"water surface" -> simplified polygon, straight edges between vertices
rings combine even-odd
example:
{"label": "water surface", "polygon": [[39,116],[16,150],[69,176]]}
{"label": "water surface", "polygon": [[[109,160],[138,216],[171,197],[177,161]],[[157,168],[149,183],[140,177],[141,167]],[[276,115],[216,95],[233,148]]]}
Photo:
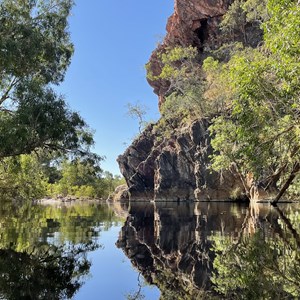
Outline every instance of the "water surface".
{"label": "water surface", "polygon": [[121,249],[117,248],[115,244],[125,219],[123,215],[118,215],[105,204],[99,204],[95,202],[52,205],[11,204],[7,202],[1,204],[0,213],[0,299],[18,300],[25,299],[44,299],[48,300],[65,299],[87,300],[92,299],[129,299],[137,293],[142,285],[143,294],[150,299],[159,299],[159,289],[150,286],[144,282],[141,275],[131,264]]}
{"label": "water surface", "polygon": [[93,202],[53,205],[12,204],[8,202],[3,202],[0,209],[0,299],[72,299],[76,300],[91,299],[147,299],[151,300],[162,299],[296,299],[300,297],[300,207],[296,204],[285,204],[276,209],[266,204],[246,205],[238,205],[230,203],[131,203],[129,209],[125,206],[109,206]]}

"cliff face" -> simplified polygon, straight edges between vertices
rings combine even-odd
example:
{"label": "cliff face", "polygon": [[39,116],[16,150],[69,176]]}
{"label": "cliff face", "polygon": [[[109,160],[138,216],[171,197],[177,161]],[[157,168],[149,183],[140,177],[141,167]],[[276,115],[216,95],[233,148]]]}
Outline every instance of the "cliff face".
{"label": "cliff face", "polygon": [[206,120],[200,120],[193,123],[170,137],[159,137],[153,125],[149,126],[138,139],[136,139],[123,155],[119,156],[118,161],[122,173],[126,179],[131,196],[131,200],[167,200],[165,201],[192,200],[227,199],[233,196],[236,191],[243,190],[240,182],[234,174],[229,172],[224,174],[224,181],[218,173],[211,171],[209,167],[210,163],[209,157],[212,153],[208,130],[209,122]]}
{"label": "cliff face", "polygon": [[[153,52],[149,60],[150,70],[154,76],[161,74],[161,63],[158,58],[158,54],[165,51],[165,49],[176,45],[185,46],[194,46],[198,48],[200,53],[206,50],[218,48],[223,42],[218,26],[229,5],[234,1],[232,0],[187,0],[175,0],[174,13],[168,20],[166,30],[167,28],[167,34],[162,44],[157,47]],[[168,89],[168,82],[161,80],[156,80],[154,81],[148,80],[149,84],[154,88],[154,92],[159,96],[159,104],[161,104],[165,94]]]}
{"label": "cliff face", "polygon": [[[210,170],[210,157],[212,151],[208,129],[209,120],[199,120],[184,128],[178,129],[167,136],[159,136],[154,126],[149,126],[118,159],[120,169],[126,180],[132,200],[180,200],[195,199],[199,200],[206,199],[225,199],[244,196],[241,193],[244,189],[238,177],[234,173],[226,172],[221,175]],[[225,41],[218,28],[218,24],[233,0],[175,0],[175,9],[174,13],[167,22],[167,34],[163,42],[152,54],[149,61],[150,71],[154,76],[159,75],[162,67],[158,54],[175,45],[187,46],[191,45],[197,47],[200,55],[203,59],[210,50],[219,48]],[[164,100],[165,94],[169,88],[169,81],[159,79],[154,81],[148,80],[159,98],[159,106]],[[240,38],[237,33],[237,40]]]}

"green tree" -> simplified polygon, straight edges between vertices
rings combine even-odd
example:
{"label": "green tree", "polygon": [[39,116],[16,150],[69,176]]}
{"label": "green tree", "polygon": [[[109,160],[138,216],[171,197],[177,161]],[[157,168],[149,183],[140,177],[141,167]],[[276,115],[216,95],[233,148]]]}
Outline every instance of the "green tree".
{"label": "green tree", "polygon": [[160,122],[162,124],[171,127],[173,129],[179,125],[176,121],[181,120],[183,123],[205,115],[211,112],[210,104],[205,101],[203,95],[205,85],[204,78],[198,56],[198,50],[194,47],[187,47],[176,46],[176,47],[168,48],[163,52],[158,55],[162,65],[161,73],[157,75],[152,74],[151,69],[149,64],[146,65],[148,80],[163,80],[168,82],[168,89],[165,94],[165,98],[160,108],[162,118]]}
{"label": "green tree", "polygon": [[[229,37],[227,38],[231,41],[238,40],[241,34],[243,43],[248,44],[249,42],[249,36],[251,35],[251,31],[261,27],[262,23],[267,20],[269,16],[267,8],[267,0],[235,0],[229,7],[222,20],[220,24],[220,28],[223,33]],[[257,33],[260,31],[256,31]]]}
{"label": "green tree", "polygon": [[0,4],[0,112],[0,138],[2,142],[0,148],[0,158],[28,153],[40,148],[68,151],[84,152],[92,142],[92,136],[83,120],[78,113],[72,112],[67,106],[62,96],[57,95],[52,87],[62,82],[73,52],[73,46],[70,40],[67,20],[73,4],[73,0],[33,1],[21,1],[3,0]]}
{"label": "green tree", "polygon": [[9,197],[16,198],[20,198],[27,199],[28,197],[33,198],[38,198],[44,196],[46,192],[48,178],[45,175],[42,166],[39,161],[36,155],[23,155],[12,157],[5,158],[0,161],[0,195],[4,194]]}
{"label": "green tree", "polygon": [[249,195],[250,188],[259,183],[266,189],[274,188],[278,192],[274,199],[274,204],[279,200],[298,175],[300,170],[300,141],[299,122],[300,68],[299,57],[300,35],[299,31],[300,23],[300,9],[297,1],[288,1],[272,0],[267,3],[270,17],[263,25],[265,29],[264,40],[264,45],[256,49],[247,49],[236,52],[228,62],[219,67],[220,72],[228,78],[227,82],[230,92],[227,96],[230,104],[230,114],[227,113],[215,119],[214,123],[210,129],[214,137],[212,143],[216,152],[213,157],[213,169],[218,170],[235,168],[244,182],[249,174],[253,174],[252,186],[245,186],[246,191]]}

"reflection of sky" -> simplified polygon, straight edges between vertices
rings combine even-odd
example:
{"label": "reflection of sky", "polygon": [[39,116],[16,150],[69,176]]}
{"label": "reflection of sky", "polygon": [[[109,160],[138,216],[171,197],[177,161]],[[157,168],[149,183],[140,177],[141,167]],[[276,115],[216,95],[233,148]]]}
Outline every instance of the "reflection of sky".
{"label": "reflection of sky", "polygon": [[[129,260],[125,255],[122,250],[117,248],[115,244],[122,226],[115,226],[110,228],[108,232],[102,232],[98,242],[103,246],[88,255],[92,262],[90,272],[92,275],[90,279],[89,277],[73,299],[76,300],[119,300],[126,299],[126,295],[130,293],[132,294],[138,290],[138,273],[132,266]],[[142,289],[142,293],[147,300],[154,300],[159,299],[160,291],[155,287],[151,287],[147,286]]]}

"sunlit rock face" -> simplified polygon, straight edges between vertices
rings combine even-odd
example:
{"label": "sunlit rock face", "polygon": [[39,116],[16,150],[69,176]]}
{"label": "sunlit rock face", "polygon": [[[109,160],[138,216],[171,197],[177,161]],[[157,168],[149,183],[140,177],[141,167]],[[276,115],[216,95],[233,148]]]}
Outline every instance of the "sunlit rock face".
{"label": "sunlit rock face", "polygon": [[[157,47],[153,52],[150,58],[149,63],[150,69],[153,75],[159,75],[161,72],[161,63],[158,58],[158,54],[165,51],[165,49],[176,45],[185,46],[196,46],[201,53],[206,50],[215,49],[221,45],[223,41],[218,25],[229,6],[233,1],[231,0],[175,0],[174,12],[168,20],[166,28],[167,32],[166,36],[162,44]],[[163,80],[148,80],[149,84],[154,88],[154,92],[159,96],[159,104],[161,104],[164,98],[164,96],[169,87],[168,82]]]}
{"label": "sunlit rock face", "polygon": [[217,173],[210,169],[210,156],[212,152],[208,130],[209,122],[206,120],[200,120],[193,123],[179,132],[167,138],[161,138],[155,134],[155,130],[152,125],[147,128],[118,159],[120,169],[126,180],[129,190],[131,200],[181,201],[182,200],[203,200],[218,199],[225,200],[232,197],[233,191],[242,189],[239,178],[232,173],[228,172],[223,174],[223,178]]}
{"label": "sunlit rock face", "polygon": [[172,292],[184,296],[188,299],[195,299],[186,297],[189,293],[191,297],[198,294],[200,290],[209,290],[211,286],[210,278],[213,268],[214,253],[212,249],[212,236],[219,233],[223,230],[222,234],[230,233],[233,239],[237,239],[239,234],[236,228],[241,228],[246,214],[247,208],[240,207],[240,213],[232,217],[228,211],[226,205],[218,203],[207,204],[201,203],[185,205],[154,203],[144,204],[132,203],[130,215],[122,229],[117,244],[131,260],[132,264],[139,270],[148,282],[157,284],[163,295]]}

